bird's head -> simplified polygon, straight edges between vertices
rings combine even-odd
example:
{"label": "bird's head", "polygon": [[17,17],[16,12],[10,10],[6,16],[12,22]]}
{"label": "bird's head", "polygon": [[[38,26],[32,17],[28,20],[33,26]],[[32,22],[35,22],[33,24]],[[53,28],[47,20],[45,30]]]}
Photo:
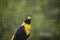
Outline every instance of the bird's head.
{"label": "bird's head", "polygon": [[30,24],[31,22],[31,17],[29,16],[28,15],[25,21],[26,24]]}

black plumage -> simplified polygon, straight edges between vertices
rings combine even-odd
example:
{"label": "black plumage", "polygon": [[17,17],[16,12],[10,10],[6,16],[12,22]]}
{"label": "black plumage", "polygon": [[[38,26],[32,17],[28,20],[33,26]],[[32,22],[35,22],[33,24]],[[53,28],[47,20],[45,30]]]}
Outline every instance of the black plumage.
{"label": "black plumage", "polygon": [[26,39],[30,36],[28,35],[26,35],[24,26],[21,26],[17,31],[13,40],[28,40]]}

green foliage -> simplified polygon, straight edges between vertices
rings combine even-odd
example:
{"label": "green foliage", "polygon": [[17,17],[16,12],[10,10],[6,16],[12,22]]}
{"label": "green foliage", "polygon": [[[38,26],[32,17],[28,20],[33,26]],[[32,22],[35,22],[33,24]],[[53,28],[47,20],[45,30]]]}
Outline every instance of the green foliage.
{"label": "green foliage", "polygon": [[53,40],[60,40],[59,36],[60,38],[60,13],[59,12],[60,8],[59,10],[60,6],[59,5],[60,1],[58,0],[0,0],[0,40],[10,40],[13,34],[15,34],[16,31],[19,25],[25,20],[26,16],[27,15],[31,15],[32,19],[31,25],[32,25],[31,35],[29,39],[27,40],[50,40],[48,39]]}

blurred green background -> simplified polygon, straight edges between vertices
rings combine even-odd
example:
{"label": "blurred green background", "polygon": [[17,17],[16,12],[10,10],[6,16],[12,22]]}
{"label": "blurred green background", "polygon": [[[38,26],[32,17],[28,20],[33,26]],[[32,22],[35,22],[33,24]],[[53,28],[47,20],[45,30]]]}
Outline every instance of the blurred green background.
{"label": "blurred green background", "polygon": [[60,2],[60,0],[0,0],[0,40],[10,40],[13,34],[15,34],[15,33],[17,29],[20,25],[22,22],[23,21],[25,20],[26,16],[27,15],[31,15],[32,19],[31,26],[32,24],[32,28],[30,38],[29,36],[28,40],[60,40],[60,10],[59,12],[60,8],[60,4],[59,6]]}

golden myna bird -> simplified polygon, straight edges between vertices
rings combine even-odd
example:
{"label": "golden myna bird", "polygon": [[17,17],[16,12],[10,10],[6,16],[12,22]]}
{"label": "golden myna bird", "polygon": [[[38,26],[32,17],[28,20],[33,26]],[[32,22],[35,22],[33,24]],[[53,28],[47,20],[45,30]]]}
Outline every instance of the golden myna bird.
{"label": "golden myna bird", "polygon": [[31,27],[30,22],[31,24],[31,17],[29,15],[26,19],[21,25],[18,29],[16,33],[15,32],[15,36],[14,34],[11,40],[27,40],[27,39],[30,35]]}

